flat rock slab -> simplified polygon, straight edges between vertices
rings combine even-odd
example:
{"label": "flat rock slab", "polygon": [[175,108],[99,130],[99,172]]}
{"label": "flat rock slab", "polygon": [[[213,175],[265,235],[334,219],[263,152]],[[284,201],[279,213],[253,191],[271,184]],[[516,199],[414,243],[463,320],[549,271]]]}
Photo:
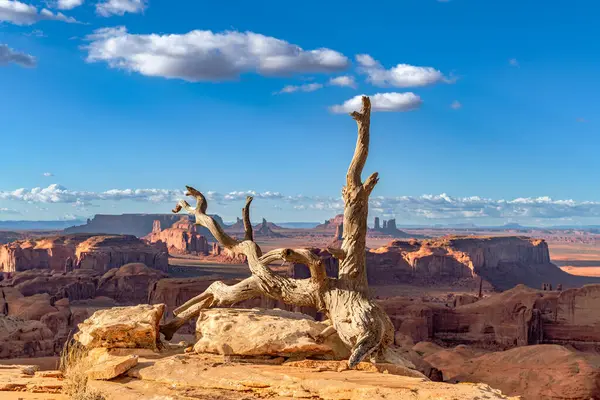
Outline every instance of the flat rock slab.
{"label": "flat rock slab", "polygon": [[159,324],[165,309],[165,304],[141,305],[131,307],[117,307],[97,311],[89,318],[79,325],[79,332],[74,335],[75,339],[88,348],[102,347],[107,348],[143,348],[157,350],[160,339],[159,332]]}
{"label": "flat rock slab", "polygon": [[[298,364],[291,366],[256,365],[219,362],[220,357],[208,355],[178,355],[156,360],[141,359],[139,364],[127,373],[128,377],[99,383],[108,400],[130,400],[123,396],[127,393],[137,399],[150,399],[159,393],[158,388],[171,390],[170,395],[174,399],[189,399],[193,392],[195,398],[228,399],[254,399],[258,398],[279,399],[302,398],[329,400],[382,400],[401,399],[424,400],[478,400],[517,399],[504,396],[501,392],[483,384],[452,384],[433,382],[426,379],[395,375],[388,373],[368,372],[356,370],[348,370],[341,372],[331,370],[332,362],[314,361],[308,368]],[[122,389],[129,388],[129,392]]]}
{"label": "flat rock slab", "polygon": [[61,393],[64,385],[64,380],[57,377],[45,377],[32,373],[30,374],[29,366],[17,366],[3,366],[0,370],[0,399],[4,400],[6,396],[4,392],[35,393],[47,393],[56,394]]}
{"label": "flat rock slab", "polygon": [[86,371],[86,374],[89,379],[100,380],[107,380],[112,379],[126,372],[133,367],[137,365],[138,361],[138,357],[134,355],[124,356],[111,356],[109,355],[102,361]]}
{"label": "flat rock slab", "polygon": [[194,347],[195,353],[210,353],[228,355],[288,357],[297,355],[302,356],[309,356],[320,355],[335,359],[343,359],[349,357],[349,352],[336,334],[331,335],[322,343],[318,343],[316,337],[328,326],[304,314],[280,310],[256,309],[210,309],[203,312],[197,319],[196,332],[197,341]]}

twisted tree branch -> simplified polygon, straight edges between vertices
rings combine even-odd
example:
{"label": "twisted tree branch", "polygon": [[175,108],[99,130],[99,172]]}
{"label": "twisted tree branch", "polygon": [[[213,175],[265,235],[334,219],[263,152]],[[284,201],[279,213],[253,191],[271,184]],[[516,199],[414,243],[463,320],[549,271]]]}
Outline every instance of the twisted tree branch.
{"label": "twisted tree branch", "polygon": [[246,201],[245,207],[242,210],[244,227],[245,231],[245,235],[244,240],[248,240],[252,241],[254,240],[253,235],[253,230],[252,225],[250,219],[250,205],[253,200],[253,196],[247,196]]}

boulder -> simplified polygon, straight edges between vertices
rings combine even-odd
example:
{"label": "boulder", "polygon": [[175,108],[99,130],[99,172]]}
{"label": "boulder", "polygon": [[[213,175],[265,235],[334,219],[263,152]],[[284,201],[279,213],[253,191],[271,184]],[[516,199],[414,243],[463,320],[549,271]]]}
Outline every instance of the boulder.
{"label": "boulder", "polygon": [[145,348],[157,350],[160,343],[159,334],[159,324],[165,308],[165,304],[141,305],[130,307],[116,307],[109,309],[96,311],[92,316],[79,325],[79,332],[74,335],[75,339],[88,348],[102,347],[111,348]]}
{"label": "boulder", "polygon": [[112,379],[126,372],[138,364],[138,357],[134,355],[129,355],[127,356],[109,356],[86,371],[86,374],[89,379],[100,380],[107,380]]}
{"label": "boulder", "polygon": [[328,326],[323,323],[315,321],[307,315],[280,310],[254,309],[213,309],[203,312],[198,318],[196,328],[197,342],[193,349],[198,353],[213,353],[227,355],[255,356],[259,355],[288,357],[295,356],[317,356],[338,359],[344,359],[349,356],[349,352],[336,334],[330,336],[322,343],[318,343],[315,338]]}

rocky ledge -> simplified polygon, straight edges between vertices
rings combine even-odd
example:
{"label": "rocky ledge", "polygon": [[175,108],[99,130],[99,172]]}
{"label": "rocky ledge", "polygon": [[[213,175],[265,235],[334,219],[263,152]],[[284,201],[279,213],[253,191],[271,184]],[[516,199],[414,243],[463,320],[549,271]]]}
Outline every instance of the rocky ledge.
{"label": "rocky ledge", "polygon": [[416,370],[414,364],[396,353],[395,363],[360,363],[353,371],[347,368],[346,352],[338,349],[339,338],[319,339],[319,333],[326,325],[302,314],[276,310],[217,309],[209,310],[198,318],[196,346],[176,345],[161,342],[156,328],[164,309],[163,305],[120,307],[99,311],[79,325],[79,332],[63,357],[64,377],[57,372],[37,374],[34,367],[8,366],[0,376],[0,397],[4,398],[2,391],[18,391],[21,398],[29,400],[28,392],[40,397],[44,393],[52,393],[56,396],[67,395],[71,398],[88,398],[108,400],[178,399],[288,399],[292,398],[372,400],[385,399],[510,399],[486,384],[461,383],[457,384],[433,382]]}

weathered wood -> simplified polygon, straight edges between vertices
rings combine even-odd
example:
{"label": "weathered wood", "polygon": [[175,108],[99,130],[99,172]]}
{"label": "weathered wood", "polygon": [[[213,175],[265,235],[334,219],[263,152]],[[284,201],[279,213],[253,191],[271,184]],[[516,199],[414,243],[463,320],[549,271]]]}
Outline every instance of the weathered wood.
{"label": "weathered wood", "polygon": [[[368,97],[362,97],[362,110],[351,114],[358,124],[358,137],[354,154],[347,173],[346,185],[343,189],[343,199],[345,203],[343,238],[341,249],[332,249],[332,254],[340,260],[339,278],[328,278],[322,260],[308,249],[275,249],[263,255],[259,246],[254,242],[250,223],[249,208],[252,198],[248,197],[243,213],[245,232],[245,240],[239,241],[229,236],[215,220],[206,214],[207,206],[206,198],[197,190],[188,186],[186,195],[196,197],[196,206],[192,207],[184,200],[179,201],[173,212],[184,210],[195,216],[196,223],[207,228],[222,246],[233,252],[246,255],[252,276],[234,285],[229,286],[221,282],[215,282],[203,293],[190,300],[175,310],[176,318],[161,327],[161,332],[168,338],[188,320],[197,316],[202,310],[210,307],[229,306],[244,300],[264,295],[293,305],[314,307],[328,316],[332,324],[320,336],[324,337],[336,331],[344,343],[353,350],[348,363],[350,368],[369,356],[372,360],[384,358],[386,349],[393,341],[394,329],[388,315],[367,296],[366,253],[366,239],[369,196],[378,181],[378,176],[375,172],[363,184],[361,175],[368,156],[370,128],[370,101]],[[275,274],[267,265],[279,260],[305,264],[310,269],[310,279],[295,279]]]}

